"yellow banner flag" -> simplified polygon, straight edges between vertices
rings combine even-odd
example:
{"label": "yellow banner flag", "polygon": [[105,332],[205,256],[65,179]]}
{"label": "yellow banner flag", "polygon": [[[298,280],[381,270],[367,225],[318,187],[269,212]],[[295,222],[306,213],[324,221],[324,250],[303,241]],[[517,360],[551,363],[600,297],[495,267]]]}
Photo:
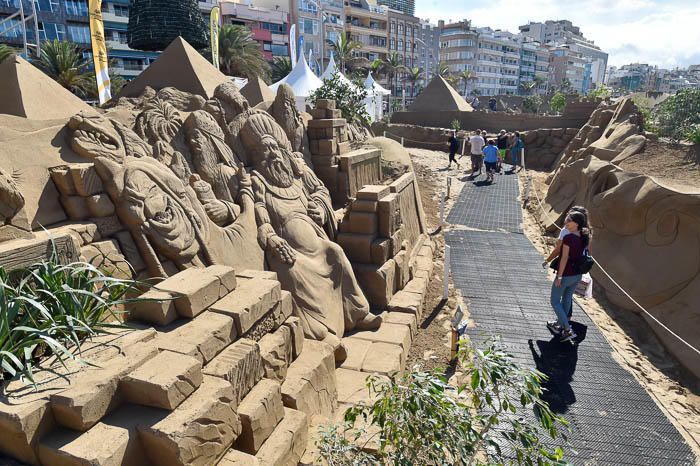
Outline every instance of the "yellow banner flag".
{"label": "yellow banner flag", "polygon": [[210,36],[211,44],[212,60],[213,66],[219,69],[219,32],[220,14],[220,10],[218,6],[212,8],[210,15]]}
{"label": "yellow banner flag", "polygon": [[89,0],[89,15],[93,58],[96,77],[99,100],[100,105],[111,99],[111,84],[108,71],[108,60],[101,9],[102,0]]}

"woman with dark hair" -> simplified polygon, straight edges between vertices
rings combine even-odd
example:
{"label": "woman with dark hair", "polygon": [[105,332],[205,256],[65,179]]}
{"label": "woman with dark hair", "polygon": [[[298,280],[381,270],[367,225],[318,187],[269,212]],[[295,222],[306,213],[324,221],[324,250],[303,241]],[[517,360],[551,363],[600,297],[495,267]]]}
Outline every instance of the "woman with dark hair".
{"label": "woman with dark hair", "polygon": [[577,272],[575,264],[579,261],[588,245],[589,241],[588,229],[586,216],[581,211],[570,211],[565,219],[564,228],[570,233],[563,238],[556,278],[552,286],[550,300],[558,320],[546,323],[550,330],[559,332],[561,341],[572,341],[576,338],[576,334],[571,328],[567,314],[572,304],[573,293],[581,279],[582,274]]}

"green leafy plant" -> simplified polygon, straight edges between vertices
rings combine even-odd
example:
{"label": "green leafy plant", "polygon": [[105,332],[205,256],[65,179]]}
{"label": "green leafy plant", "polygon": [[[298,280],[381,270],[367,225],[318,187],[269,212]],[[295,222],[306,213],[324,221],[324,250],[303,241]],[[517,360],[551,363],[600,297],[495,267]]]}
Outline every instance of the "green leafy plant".
{"label": "green leafy plant", "polygon": [[5,44],[0,44],[0,63],[1,63],[7,58],[15,54],[16,54],[17,51],[13,48]]}
{"label": "green leafy plant", "polygon": [[[496,342],[491,342],[482,350],[474,348],[467,340],[462,340],[458,354],[460,363],[466,375],[455,387],[438,374],[414,370],[402,376],[392,376],[386,381],[370,376],[367,382],[372,403],[353,406],[346,411],[344,429],[328,428],[319,440],[319,460],[334,465],[373,464],[386,465],[567,465],[562,447],[552,448],[543,440],[560,438],[560,427],[567,427],[567,421],[553,413],[542,397],[544,375],[534,370],[521,368]],[[377,452],[369,463],[359,439],[377,442]]]}
{"label": "green leafy plant", "polygon": [[688,141],[696,145],[700,145],[700,125],[696,125],[696,126],[691,128],[687,130],[685,137]]}
{"label": "green leafy plant", "polygon": [[561,92],[556,92],[552,97],[549,103],[549,107],[553,112],[558,113],[562,113],[566,106],[566,99],[565,95]]}
{"label": "green leafy plant", "polygon": [[367,90],[360,86],[352,86],[340,79],[340,75],[335,72],[330,79],[326,79],[321,87],[314,91],[310,97],[311,104],[315,106],[317,100],[324,99],[335,100],[336,104],[336,108],[340,109],[344,118],[350,123],[359,122],[363,124],[369,124],[370,118],[365,107],[365,100],[367,96]]}
{"label": "green leafy plant", "polygon": [[539,110],[543,103],[543,98],[539,95],[530,95],[523,100],[523,108],[528,112],[538,114]]}
{"label": "green leafy plant", "polygon": [[461,124],[459,120],[460,119],[453,119],[451,122],[451,129],[458,131],[461,129]]}
{"label": "green leafy plant", "polygon": [[596,87],[588,93],[588,97],[606,99],[610,97],[613,91],[606,85],[603,84]]}
{"label": "green leafy plant", "polygon": [[219,52],[221,69],[226,75],[249,78],[253,78],[260,76],[263,80],[268,81],[270,67],[263,57],[259,43],[253,39],[251,30],[247,27],[242,25],[224,25],[221,29],[219,36]]}
{"label": "green leafy plant", "polygon": [[55,40],[43,42],[41,48],[41,55],[38,60],[33,60],[35,65],[59,84],[73,93],[82,97],[86,96],[90,83],[89,62],[83,57],[81,52],[77,45],[71,42],[54,39]]}
{"label": "green leafy plant", "polygon": [[79,262],[63,265],[58,263],[54,254],[50,259],[10,273],[0,266],[0,368],[0,379],[22,374],[32,382],[33,365],[43,356],[54,355],[62,362],[66,359],[79,359],[81,343],[87,338],[122,326],[121,306],[133,300],[127,297],[136,286],[136,282],[108,276],[96,266],[89,263]]}
{"label": "green leafy plant", "polygon": [[271,79],[273,83],[278,81],[282,79],[292,72],[293,66],[289,57],[274,57],[273,61],[271,64]]}
{"label": "green leafy plant", "polygon": [[700,89],[685,89],[678,92],[665,100],[652,111],[652,118],[655,124],[658,128],[658,135],[670,138],[672,141],[677,142],[687,137],[688,132],[691,131],[700,124]]}

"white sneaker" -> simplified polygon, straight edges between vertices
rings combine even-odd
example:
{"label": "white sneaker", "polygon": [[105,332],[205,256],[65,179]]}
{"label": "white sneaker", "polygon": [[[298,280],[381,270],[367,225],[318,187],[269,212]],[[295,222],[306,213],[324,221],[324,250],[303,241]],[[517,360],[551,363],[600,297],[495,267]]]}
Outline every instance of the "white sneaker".
{"label": "white sneaker", "polygon": [[561,334],[560,335],[560,341],[563,342],[570,342],[574,341],[577,336],[573,329],[568,329],[570,330],[562,330]]}

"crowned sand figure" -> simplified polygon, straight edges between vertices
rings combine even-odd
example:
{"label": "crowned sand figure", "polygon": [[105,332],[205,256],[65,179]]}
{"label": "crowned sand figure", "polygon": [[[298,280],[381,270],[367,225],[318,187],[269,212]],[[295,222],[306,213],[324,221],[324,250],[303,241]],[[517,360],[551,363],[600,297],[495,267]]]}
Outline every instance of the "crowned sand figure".
{"label": "crowned sand figure", "polygon": [[284,131],[270,115],[257,114],[249,117],[241,132],[241,139],[253,167],[252,177],[259,242],[265,252],[270,269],[276,272],[283,288],[291,292],[294,299],[296,311],[302,322],[307,337],[325,341],[335,347],[337,360],[346,356],[340,340],[346,331],[354,329],[376,329],[381,323],[381,317],[369,314],[369,305],[358,284],[348,259],[340,246],[330,240],[322,227],[328,222],[333,223],[331,201],[329,194],[298,154],[294,156]]}

